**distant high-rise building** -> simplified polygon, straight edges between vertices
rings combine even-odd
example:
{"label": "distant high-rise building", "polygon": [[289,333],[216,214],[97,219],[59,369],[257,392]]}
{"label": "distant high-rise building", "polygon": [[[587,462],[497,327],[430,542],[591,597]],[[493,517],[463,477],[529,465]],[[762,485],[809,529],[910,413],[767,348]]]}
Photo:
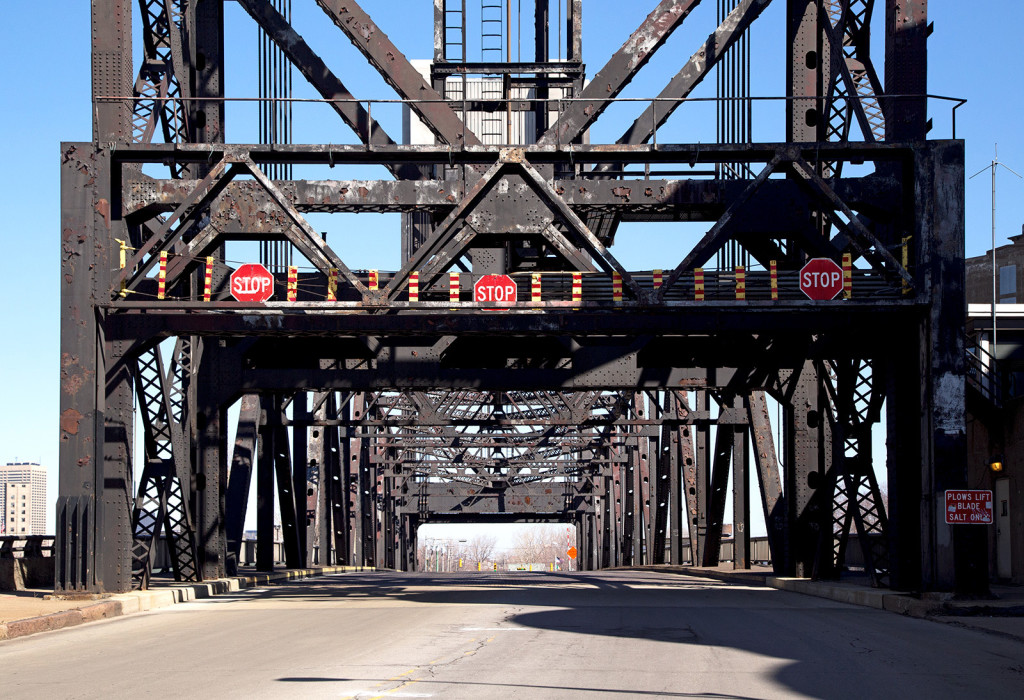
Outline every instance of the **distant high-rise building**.
{"label": "distant high-rise building", "polygon": [[3,517],[0,523],[0,534],[13,535],[46,535],[46,499],[47,477],[46,470],[36,463],[9,463],[0,467],[0,501],[3,505],[2,513]]}

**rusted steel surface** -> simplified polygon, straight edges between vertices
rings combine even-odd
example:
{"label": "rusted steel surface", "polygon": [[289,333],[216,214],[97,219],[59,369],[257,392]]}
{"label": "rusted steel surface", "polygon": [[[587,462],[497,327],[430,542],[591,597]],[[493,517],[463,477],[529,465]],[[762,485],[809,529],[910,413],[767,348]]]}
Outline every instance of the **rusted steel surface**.
{"label": "rusted steel surface", "polygon": [[[786,2],[787,128],[779,143],[665,143],[658,129],[766,8],[768,0],[741,0],[663,90],[616,143],[590,143],[587,131],[697,5],[696,0],[663,0],[584,88],[581,0],[568,0],[564,27],[554,27],[548,2],[535,6],[536,55],[524,63],[440,60],[421,74],[356,1],[318,0],[318,4],[397,94],[424,123],[437,143],[399,145],[370,118],[377,106],[357,99],[284,17],[279,0],[242,0],[243,9],[360,140],[357,144],[227,144],[223,0],[147,0],[143,77],[133,84],[130,22],[96,22],[94,37],[95,142],[63,145],[61,491],[58,509],[58,586],[69,590],[114,591],[128,585],[134,393],[147,395],[143,444],[162,446],[171,425],[175,469],[195,511],[197,572],[216,577],[231,569],[244,519],[244,492],[256,472],[261,566],[268,568],[277,500],[291,564],[310,564],[314,541],[329,564],[415,565],[416,527],[429,521],[561,520],[577,532],[583,566],[684,560],[682,536],[688,528],[695,562],[711,563],[719,554],[727,480],[733,471],[738,564],[749,560],[745,444],[752,437],[776,565],[786,573],[832,574],[832,550],[815,534],[832,523],[832,458],[846,433],[828,414],[820,369],[843,358],[881,363],[900,347],[886,399],[905,442],[889,448],[900,464],[921,465],[895,476],[893,581],[941,586],[954,558],[920,508],[920,484],[959,479],[958,409],[929,388],[959,382],[963,363],[942,348],[963,309],[932,290],[963,287],[955,269],[962,240],[962,144],[923,141],[925,2],[886,5],[886,85],[911,94],[904,102],[888,101],[856,59],[866,57],[868,3]],[[393,212],[402,214],[400,269],[355,270],[325,240],[309,213]],[[636,232],[616,233],[621,221],[712,221],[704,237],[659,251],[658,270],[635,270],[619,261]],[[231,248],[241,241],[256,241],[277,285],[293,279],[291,299],[238,303],[230,298]],[[809,303],[795,282],[805,258],[852,256],[851,299]],[[471,298],[473,282],[493,273],[516,281],[522,293],[501,308]],[[152,349],[171,336],[194,351],[155,382]],[[445,101],[441,94],[460,77],[492,76],[493,95]],[[243,421],[229,478],[226,408],[243,396]],[[435,1],[434,59],[465,38],[448,36],[445,1]],[[765,391],[786,414],[781,445],[772,445]],[[128,18],[126,0],[94,2],[97,17]],[[286,174],[302,165],[304,175],[339,167],[337,179],[292,180]],[[462,117],[502,122],[478,139]],[[845,492],[874,488],[861,472],[848,471]],[[934,380],[923,389],[898,377],[926,368]],[[358,179],[367,166],[384,166],[396,179]],[[855,84],[860,104],[844,111],[836,106]],[[736,268],[745,272],[746,298],[734,298]],[[172,180],[149,179],[152,166],[170,167]],[[768,267],[776,271],[778,300],[768,296]],[[148,375],[133,383],[131,368],[148,359]],[[857,165],[861,178],[842,177],[843,164]]]}

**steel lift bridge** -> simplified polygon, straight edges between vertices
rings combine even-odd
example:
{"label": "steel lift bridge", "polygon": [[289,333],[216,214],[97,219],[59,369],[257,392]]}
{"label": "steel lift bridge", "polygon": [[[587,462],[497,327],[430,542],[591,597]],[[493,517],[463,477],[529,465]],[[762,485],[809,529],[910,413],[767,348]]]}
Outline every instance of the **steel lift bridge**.
{"label": "steel lift bridge", "polygon": [[[356,0],[316,0],[324,17],[379,73],[429,136],[421,144],[400,144],[292,26],[290,2],[241,0],[226,14],[224,0],[139,0],[142,65],[132,62],[133,2],[92,0],[93,141],[62,145],[62,336],[57,591],[122,591],[148,584],[157,536],[166,536],[178,579],[217,578],[235,569],[254,471],[260,567],[269,568],[275,514],[282,522],[287,566],[342,563],[414,568],[417,526],[425,522],[526,520],[567,522],[576,528],[582,569],[665,562],[716,565],[731,479],[736,566],[749,566],[750,469],[756,472],[775,570],[798,576],[835,577],[854,534],[873,582],[904,590],[986,590],[984,532],[942,521],[942,490],[966,486],[964,395],[964,148],[959,140],[927,140],[927,0],[782,0],[718,0],[718,22],[651,99],[618,105],[607,117],[634,109],[613,143],[591,143],[587,132],[696,6],[699,0],[662,0],[588,80],[582,60],[583,0],[527,1],[533,60],[511,62],[509,8],[487,0],[480,6],[480,63],[467,57],[467,37],[476,27],[464,0],[434,0],[434,56],[428,70],[415,67]],[[393,271],[351,269],[309,222],[308,213],[401,212],[401,267]],[[225,16],[261,27],[259,143],[226,143]],[[782,53],[788,69],[777,92],[786,123],[772,142],[752,143],[749,31],[768,10],[785,14],[785,30],[759,40],[758,51]],[[664,270],[628,270],[611,251],[635,245],[622,221],[669,227],[703,221],[703,235]],[[355,144],[291,144],[288,63],[320,94]],[[266,302],[240,302],[231,296],[229,249],[240,241],[259,241],[260,259],[275,275],[275,296]],[[717,142],[664,142],[665,122],[695,108],[687,99],[700,83],[717,81]],[[799,271],[817,257],[843,268],[844,291],[832,300],[811,301],[800,289]],[[513,301],[474,301],[473,285],[486,275],[506,275],[517,283]],[[872,466],[871,431],[885,413],[888,513]],[[293,166],[334,179],[367,163],[388,169],[387,180],[292,179]],[[869,54],[872,27],[885,32],[883,65]],[[235,444],[228,446],[228,410],[238,413]],[[615,2],[590,2],[588,12],[615,12]],[[143,449],[132,452],[139,420]]]}

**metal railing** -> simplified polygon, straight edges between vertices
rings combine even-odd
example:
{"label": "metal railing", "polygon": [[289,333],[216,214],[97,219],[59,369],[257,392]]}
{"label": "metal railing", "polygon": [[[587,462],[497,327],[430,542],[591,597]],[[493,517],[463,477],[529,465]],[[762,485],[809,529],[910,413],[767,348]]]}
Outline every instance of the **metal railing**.
{"label": "metal railing", "polygon": [[1018,394],[1014,375],[1005,371],[996,358],[987,348],[982,345],[980,338],[968,338],[966,353],[966,378],[968,386],[976,390],[983,397],[997,407],[1001,406],[1008,399],[1015,398]]}

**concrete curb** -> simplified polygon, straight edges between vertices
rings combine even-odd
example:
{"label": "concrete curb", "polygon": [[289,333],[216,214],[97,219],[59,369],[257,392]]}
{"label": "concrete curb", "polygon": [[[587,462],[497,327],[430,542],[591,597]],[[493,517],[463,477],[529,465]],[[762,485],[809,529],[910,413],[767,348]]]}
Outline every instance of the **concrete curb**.
{"label": "concrete curb", "polygon": [[42,632],[51,631],[95,621],[128,615],[270,584],[272,583],[337,573],[368,571],[375,571],[375,567],[329,566],[257,574],[253,576],[234,577],[191,584],[175,584],[168,587],[113,595],[95,604],[42,616],[0,623],[0,641],[22,637]]}
{"label": "concrete curb", "polygon": [[848,584],[822,582],[803,579],[768,576],[765,580],[766,585],[775,589],[801,593],[845,603],[884,610],[918,618],[924,618],[943,613],[945,609],[943,597],[935,599],[921,599],[908,594]]}

